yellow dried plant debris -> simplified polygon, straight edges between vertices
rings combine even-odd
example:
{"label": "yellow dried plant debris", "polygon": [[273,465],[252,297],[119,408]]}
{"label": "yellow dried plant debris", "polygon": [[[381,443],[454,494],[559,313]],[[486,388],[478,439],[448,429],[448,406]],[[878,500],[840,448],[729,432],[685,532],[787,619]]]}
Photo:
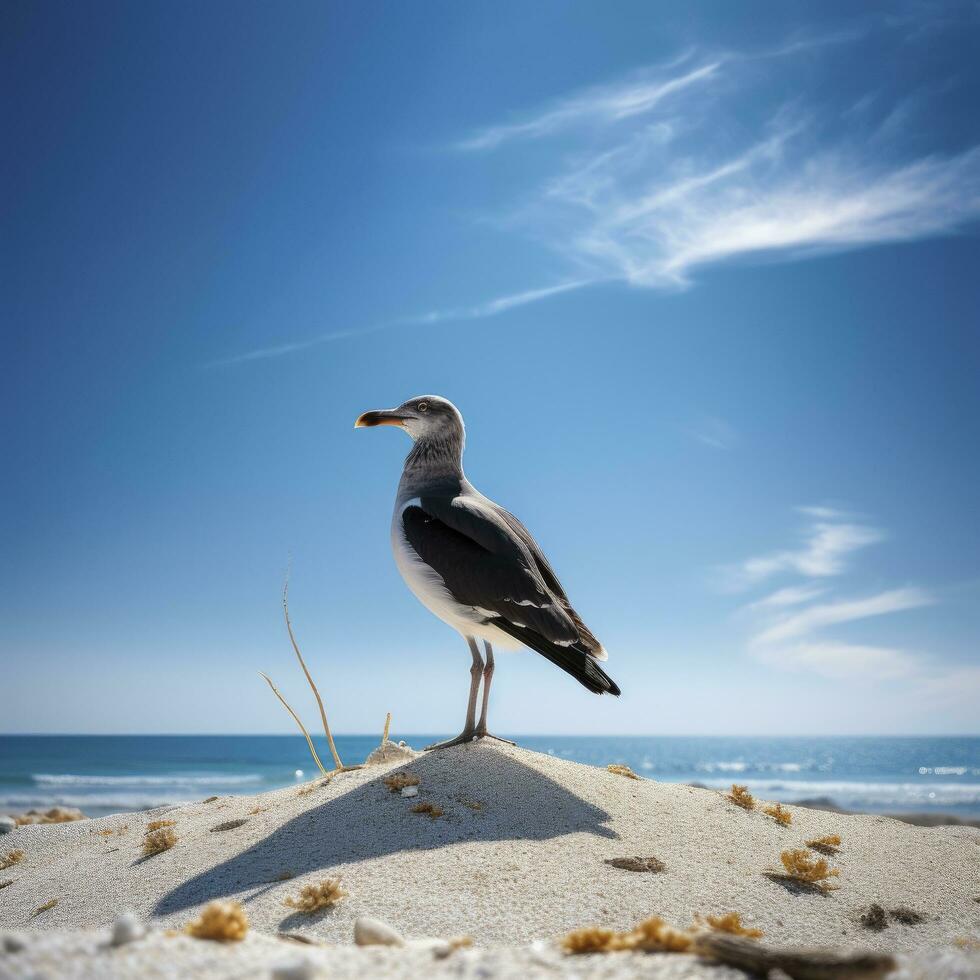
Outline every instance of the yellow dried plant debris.
{"label": "yellow dried plant debris", "polygon": [[704,921],[712,931],[755,939],[763,937],[763,931],[755,928],[748,927],[743,924],[739,912],[732,912],[718,916],[706,915]]}
{"label": "yellow dried plant debris", "polygon": [[782,851],[780,858],[787,875],[795,881],[824,890],[829,890],[837,886],[830,884],[829,879],[838,875],[838,870],[830,868],[827,861],[823,858],[814,858],[806,849]]}
{"label": "yellow dried plant debris", "polygon": [[752,810],[755,806],[755,800],[745,785],[733,784],[730,793],[726,795],[729,801],[746,810]]}
{"label": "yellow dried plant debris", "polygon": [[396,772],[384,777],[383,782],[390,792],[395,793],[399,792],[404,788],[410,786],[416,786],[420,784],[420,779],[417,775],[407,772]]}
{"label": "yellow dried plant debris", "polygon": [[185,932],[195,938],[223,942],[241,941],[247,935],[249,923],[243,907],[236,901],[231,900],[225,901],[217,900],[211,902],[203,909],[199,918],[185,927]]}
{"label": "yellow dried plant debris", "polygon": [[53,898],[35,909],[30,913],[33,918],[55,907],[59,904],[59,898]]}
{"label": "yellow dried plant debris", "polygon": [[121,836],[127,833],[129,829],[128,823],[117,828],[106,828],[95,832],[99,837],[108,838],[112,836]]}
{"label": "yellow dried plant debris", "polygon": [[157,854],[174,847],[177,841],[177,837],[174,831],[171,827],[163,827],[156,830],[148,832],[144,838],[143,847],[143,854],[148,857]]}
{"label": "yellow dried plant debris", "polygon": [[26,856],[24,851],[17,849],[9,851],[6,855],[0,857],[0,870],[4,870],[24,861]]}
{"label": "yellow dried plant debris", "polygon": [[349,894],[343,889],[339,878],[327,878],[316,884],[303,885],[299,897],[287,897],[284,904],[306,914],[311,914],[322,909],[334,906]]}
{"label": "yellow dried plant debris", "polygon": [[688,932],[676,929],[666,924],[660,917],[654,916],[640,923],[630,931],[623,932],[601,927],[588,927],[571,932],[562,939],[561,944],[565,951],[572,954],[627,951],[660,952],[688,952],[694,937]]}
{"label": "yellow dried plant debris", "polygon": [[770,816],[783,826],[788,826],[792,821],[792,815],[790,811],[778,803],[764,807],[764,812]]}
{"label": "yellow dried plant debris", "polygon": [[839,835],[833,834],[822,837],[813,839],[806,841],[806,846],[821,853],[831,856],[837,853],[841,845],[841,839]]}
{"label": "yellow dried plant debris", "polygon": [[172,827],[176,826],[176,821],[161,819],[159,820],[153,820],[147,825],[146,830],[148,833],[167,827]]}
{"label": "yellow dried plant debris", "polygon": [[444,815],[444,811],[438,805],[428,802],[420,802],[412,807],[412,812],[423,814],[427,814],[431,819],[436,819]]}
{"label": "yellow dried plant debris", "polygon": [[626,765],[618,764],[607,765],[607,770],[611,773],[635,780],[639,780],[642,778],[639,776]]}
{"label": "yellow dried plant debris", "polygon": [[52,824],[78,821],[87,818],[79,810],[67,810],[60,807],[54,807],[43,813],[36,810],[30,810],[26,814],[16,817],[15,821],[18,826],[34,824]]}

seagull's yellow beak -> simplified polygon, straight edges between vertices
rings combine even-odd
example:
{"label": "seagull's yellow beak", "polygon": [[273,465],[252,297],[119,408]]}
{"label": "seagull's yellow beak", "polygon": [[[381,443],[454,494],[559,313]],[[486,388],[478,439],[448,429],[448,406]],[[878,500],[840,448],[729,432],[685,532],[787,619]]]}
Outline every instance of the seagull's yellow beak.
{"label": "seagull's yellow beak", "polygon": [[363,427],[372,427],[386,425],[404,427],[405,417],[394,410],[379,410],[366,412],[360,415],[356,420],[354,424],[354,428]]}

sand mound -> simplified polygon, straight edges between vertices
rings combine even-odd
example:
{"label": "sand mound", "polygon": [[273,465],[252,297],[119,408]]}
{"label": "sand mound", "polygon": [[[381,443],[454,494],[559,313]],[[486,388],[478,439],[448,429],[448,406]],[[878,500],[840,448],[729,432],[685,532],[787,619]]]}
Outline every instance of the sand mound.
{"label": "sand mound", "polygon": [[[251,942],[283,943],[253,934],[290,932],[350,945],[355,918],[372,915],[409,936],[470,936],[482,950],[553,939],[590,923],[625,930],[655,913],[676,927],[687,927],[694,917],[736,912],[774,944],[816,944],[907,952],[951,945],[976,934],[980,911],[980,831],[959,827],[922,828],[875,816],[847,816],[789,806],[792,822],[785,826],[759,810],[745,811],[714,791],[634,779],[496,743],[475,743],[401,762],[379,765],[255,797],[235,797],[73,823],[24,826],[3,838],[4,845],[22,850],[26,858],[0,877],[14,882],[0,891],[0,923],[20,931],[106,928],[127,909],[156,928],[183,927],[212,899],[235,898],[244,904],[252,926]],[[843,838],[839,852],[826,860],[837,871],[831,892],[786,881],[780,854],[832,833]],[[340,879],[347,897],[310,916],[285,905],[286,898],[329,877]],[[144,858],[145,827],[161,818],[173,822],[174,846]],[[916,911],[922,920],[910,925],[897,916],[877,931],[860,921],[871,906]],[[418,795],[408,800],[384,784],[384,777],[400,770],[419,776]],[[58,903],[42,913],[31,913],[56,897]]]}

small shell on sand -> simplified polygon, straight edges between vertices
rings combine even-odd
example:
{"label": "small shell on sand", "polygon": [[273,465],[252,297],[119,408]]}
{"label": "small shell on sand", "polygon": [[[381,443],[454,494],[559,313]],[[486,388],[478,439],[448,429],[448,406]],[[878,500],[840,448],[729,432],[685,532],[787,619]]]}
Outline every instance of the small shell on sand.
{"label": "small shell on sand", "polygon": [[400,795],[405,798],[409,798],[418,796],[419,790],[418,786],[413,785],[403,787],[400,792]]}
{"label": "small shell on sand", "polygon": [[379,920],[369,917],[359,917],[354,924],[354,941],[356,945],[361,946],[381,945],[386,946],[405,946],[405,940],[394,928]]}
{"label": "small shell on sand", "polygon": [[128,912],[120,915],[114,922],[112,926],[110,945],[116,947],[124,945],[139,940],[145,933],[143,926],[133,914]]}

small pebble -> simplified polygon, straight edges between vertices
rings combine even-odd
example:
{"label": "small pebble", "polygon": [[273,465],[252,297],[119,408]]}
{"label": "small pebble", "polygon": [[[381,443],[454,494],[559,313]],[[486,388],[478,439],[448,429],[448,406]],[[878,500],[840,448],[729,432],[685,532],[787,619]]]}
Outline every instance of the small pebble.
{"label": "small pebble", "polygon": [[418,796],[419,789],[417,785],[412,785],[403,787],[400,792],[401,796],[406,798]]}
{"label": "small pebble", "polygon": [[395,929],[383,922],[369,917],[359,917],[354,924],[354,940],[356,945],[363,946],[377,945],[392,946],[405,946],[405,940]]}
{"label": "small pebble", "polygon": [[0,834],[5,834],[14,831],[17,827],[16,821],[11,817],[3,815],[5,816],[0,816]]}
{"label": "small pebble", "polygon": [[273,967],[271,971],[271,980],[314,980],[319,972],[316,966],[309,959],[301,958],[283,962],[282,964]]}
{"label": "small pebble", "polygon": [[110,944],[115,947],[121,946],[135,941],[143,937],[145,931],[139,920],[131,913],[122,913],[114,922],[112,928]]}

